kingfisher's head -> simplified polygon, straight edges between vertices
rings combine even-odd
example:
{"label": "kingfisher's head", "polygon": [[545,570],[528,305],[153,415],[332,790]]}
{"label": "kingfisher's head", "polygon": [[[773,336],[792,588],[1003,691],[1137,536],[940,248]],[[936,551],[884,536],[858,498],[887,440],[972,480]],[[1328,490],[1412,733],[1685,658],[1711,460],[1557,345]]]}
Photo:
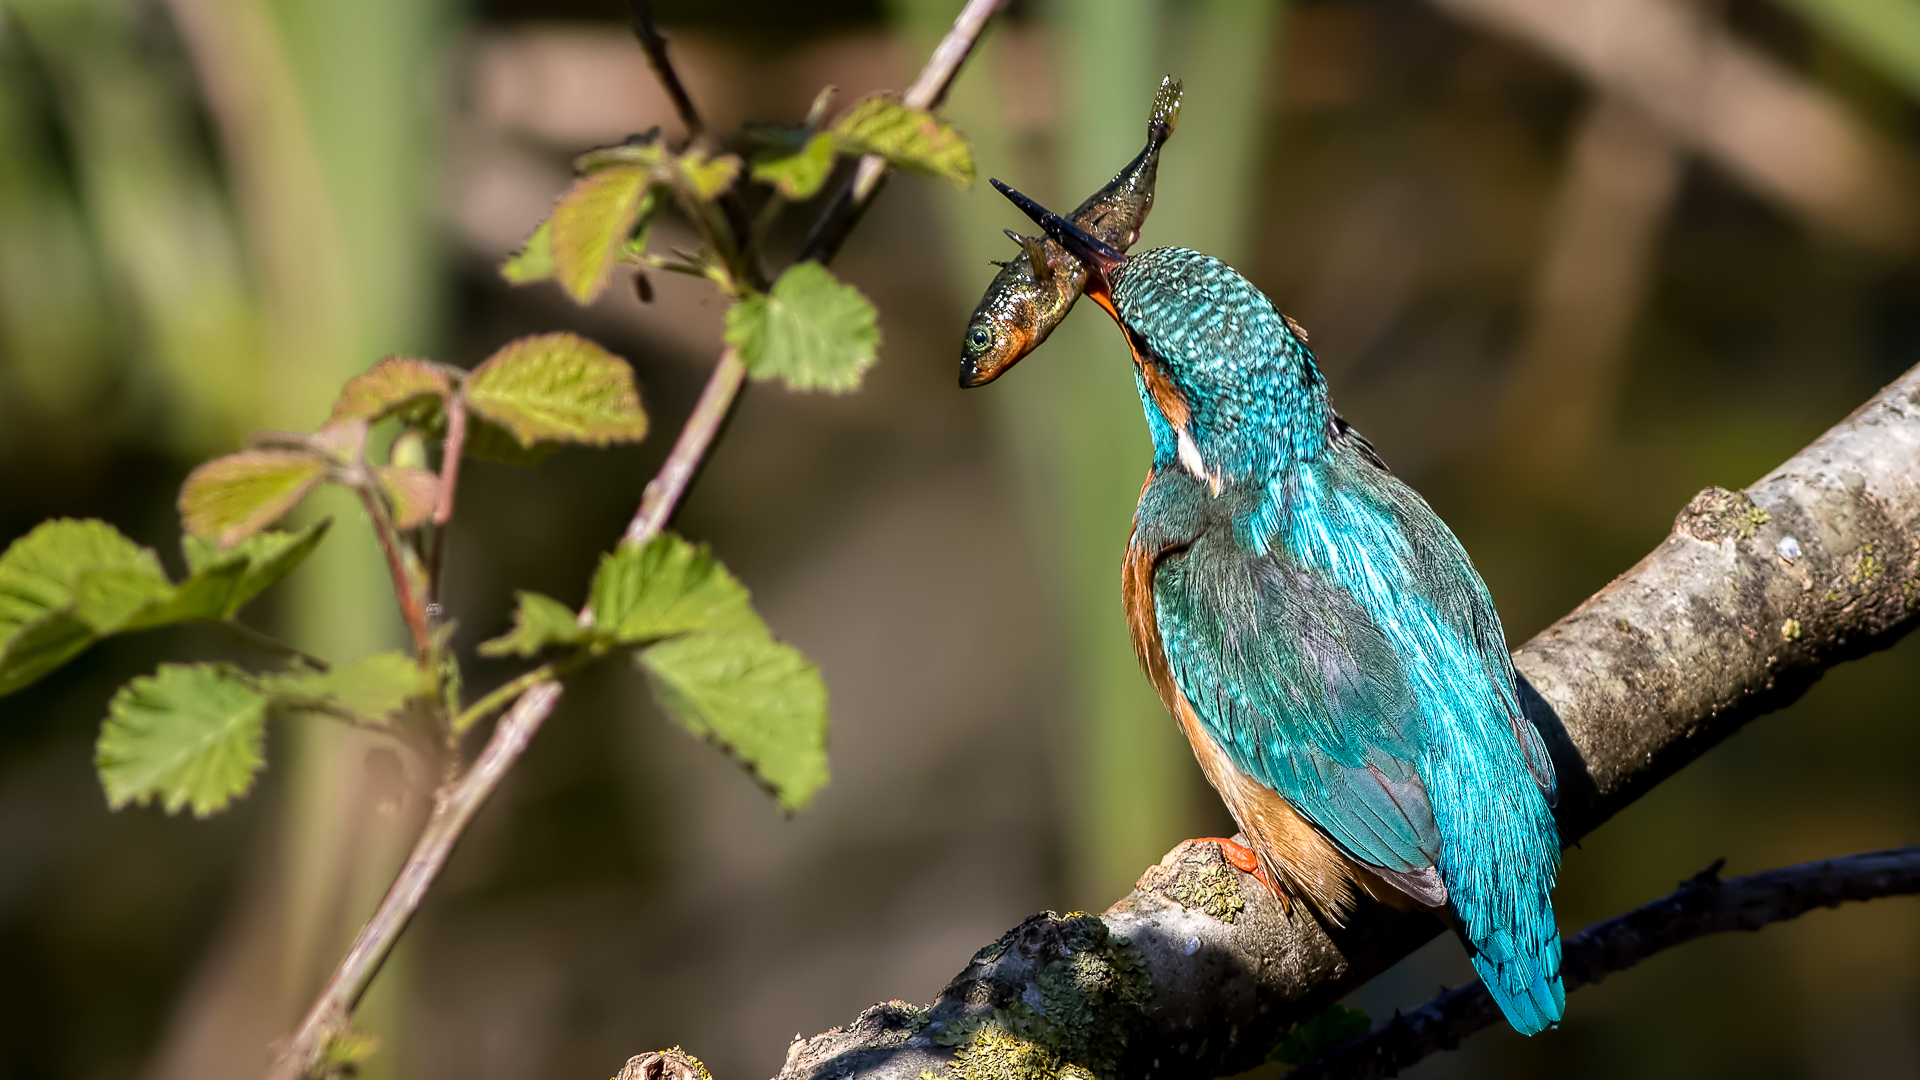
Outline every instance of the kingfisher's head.
{"label": "kingfisher's head", "polygon": [[1089,268],[1085,293],[1113,317],[1127,337],[1136,367],[1136,380],[1154,442],[1156,469],[1177,465],[1206,481],[1217,494],[1228,483],[1264,480],[1288,465],[1317,457],[1325,447],[1329,415],[1324,381],[1302,339],[1262,292],[1221,260],[1185,248],[1162,248],[1125,256],[996,180],[993,184]]}

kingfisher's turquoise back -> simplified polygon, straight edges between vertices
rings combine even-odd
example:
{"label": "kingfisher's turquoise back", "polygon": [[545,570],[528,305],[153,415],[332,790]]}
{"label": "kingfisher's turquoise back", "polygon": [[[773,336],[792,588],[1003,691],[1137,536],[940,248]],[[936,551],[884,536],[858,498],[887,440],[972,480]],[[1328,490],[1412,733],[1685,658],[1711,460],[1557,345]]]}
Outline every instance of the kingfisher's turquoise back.
{"label": "kingfisher's turquoise back", "polygon": [[1134,547],[1161,553],[1152,578],[1153,612],[1170,675],[1212,739],[1244,774],[1279,794],[1351,858],[1426,902],[1450,902],[1480,973],[1515,1028],[1530,1035],[1561,1017],[1560,942],[1549,899],[1560,850],[1550,810],[1555,778],[1543,744],[1518,705],[1513,669],[1491,597],[1456,538],[1418,495],[1394,477],[1331,410],[1313,358],[1264,295],[1223,262],[1182,248],[1135,254],[1111,274],[1113,300],[1143,362],[1177,394],[1137,376],[1155,449],[1154,471],[1138,507]]}

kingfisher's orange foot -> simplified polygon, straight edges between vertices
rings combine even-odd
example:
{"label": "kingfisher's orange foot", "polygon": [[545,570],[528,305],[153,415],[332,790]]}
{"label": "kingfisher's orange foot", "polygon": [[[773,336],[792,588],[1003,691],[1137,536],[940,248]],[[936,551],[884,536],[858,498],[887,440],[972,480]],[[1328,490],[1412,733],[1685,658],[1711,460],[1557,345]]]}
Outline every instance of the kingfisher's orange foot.
{"label": "kingfisher's orange foot", "polygon": [[1241,871],[1253,875],[1275,896],[1281,896],[1280,891],[1261,864],[1257,854],[1250,848],[1230,838],[1222,837],[1195,838],[1188,842],[1197,843],[1213,842],[1217,844],[1226,862]]}

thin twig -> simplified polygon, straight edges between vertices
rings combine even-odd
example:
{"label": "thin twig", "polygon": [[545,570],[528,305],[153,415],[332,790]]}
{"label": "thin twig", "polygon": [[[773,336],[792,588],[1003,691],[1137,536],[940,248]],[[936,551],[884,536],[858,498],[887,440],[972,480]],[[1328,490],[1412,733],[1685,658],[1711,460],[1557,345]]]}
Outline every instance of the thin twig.
{"label": "thin twig", "polygon": [[[687,131],[689,143],[700,141],[706,132],[706,125],[668,54],[668,41],[659,31],[653,16],[650,0],[629,0],[632,29],[657,78],[670,98]],[[727,190],[718,200],[725,221],[733,239],[730,246],[746,249],[750,240],[748,215],[735,190]],[[763,289],[767,285],[757,259],[750,256],[742,260],[748,265],[742,268],[754,287]]]}
{"label": "thin twig", "polygon": [[[903,97],[903,103],[916,108],[933,109],[942,102],[960,68],[971,53],[992,16],[1005,4],[1006,0],[970,0]],[[806,238],[796,261],[830,261],[864,212],[888,171],[885,159],[875,154],[861,158],[853,178],[837,193]]]}
{"label": "thin twig", "polygon": [[[1658,900],[1594,925],[1563,941],[1562,975],[1568,992],[1597,982],[1656,954],[1708,934],[1730,931],[1754,931],[1772,923],[1793,919],[1816,908],[1920,892],[1920,846],[1910,846],[1793,866],[1727,880],[1718,879],[1719,862]],[[1456,1048],[1460,1039],[1499,1021],[1502,1015],[1481,982],[1477,981],[1443,992],[1432,1001],[1326,1053],[1288,1074],[1289,1080],[1370,1080],[1391,1076],[1438,1051]]]}
{"label": "thin twig", "polygon": [[687,129],[689,139],[698,139],[705,131],[705,123],[668,55],[668,42],[658,29],[653,16],[650,0],[629,0],[632,29],[653,71],[672,101],[675,109]]}
{"label": "thin twig", "polygon": [[418,656],[423,658],[431,654],[432,634],[421,591],[416,589],[401,550],[401,540],[369,473],[366,479],[354,485],[372,522],[376,536],[387,562],[395,594]]}
{"label": "thin twig", "polygon": [[446,400],[447,432],[443,445],[443,459],[433,518],[434,532],[426,573],[426,600],[430,611],[438,605],[444,554],[454,510],[460,466],[463,457],[467,423],[467,411],[463,393],[455,392]]}
{"label": "thin twig", "polygon": [[623,538],[623,544],[644,545],[662,530],[697,471],[714,438],[720,429],[745,379],[745,368],[733,347],[729,346],[723,352],[699,400],[680,433],[672,450],[653,480],[646,487],[639,507]]}
{"label": "thin twig", "polygon": [[543,683],[524,694],[499,724],[481,756],[461,780],[436,792],[434,810],[406,863],[374,916],[361,930],[347,954],[295,1034],[280,1047],[267,1080],[298,1080],[316,1067],[333,1036],[347,1028],[349,1016],[415,912],[472,818],[494,791],[554,707],[562,691],[558,683]]}

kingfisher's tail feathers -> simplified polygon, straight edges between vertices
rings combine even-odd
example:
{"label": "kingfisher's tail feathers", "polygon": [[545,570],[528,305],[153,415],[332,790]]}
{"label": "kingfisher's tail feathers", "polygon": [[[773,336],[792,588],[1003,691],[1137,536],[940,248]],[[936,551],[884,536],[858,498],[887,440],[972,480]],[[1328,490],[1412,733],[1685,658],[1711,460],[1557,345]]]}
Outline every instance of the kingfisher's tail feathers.
{"label": "kingfisher's tail feathers", "polygon": [[1521,1034],[1531,1036],[1560,1021],[1564,1013],[1565,993],[1560,971],[1560,939],[1554,935],[1526,950],[1520,949],[1509,931],[1499,928],[1473,947],[1471,961],[1483,982],[1513,1028]]}
{"label": "kingfisher's tail feathers", "polygon": [[1164,77],[1153,101],[1149,123],[1149,140],[1156,143],[1163,143],[1172,136],[1176,128],[1183,95],[1182,82],[1169,75]]}

